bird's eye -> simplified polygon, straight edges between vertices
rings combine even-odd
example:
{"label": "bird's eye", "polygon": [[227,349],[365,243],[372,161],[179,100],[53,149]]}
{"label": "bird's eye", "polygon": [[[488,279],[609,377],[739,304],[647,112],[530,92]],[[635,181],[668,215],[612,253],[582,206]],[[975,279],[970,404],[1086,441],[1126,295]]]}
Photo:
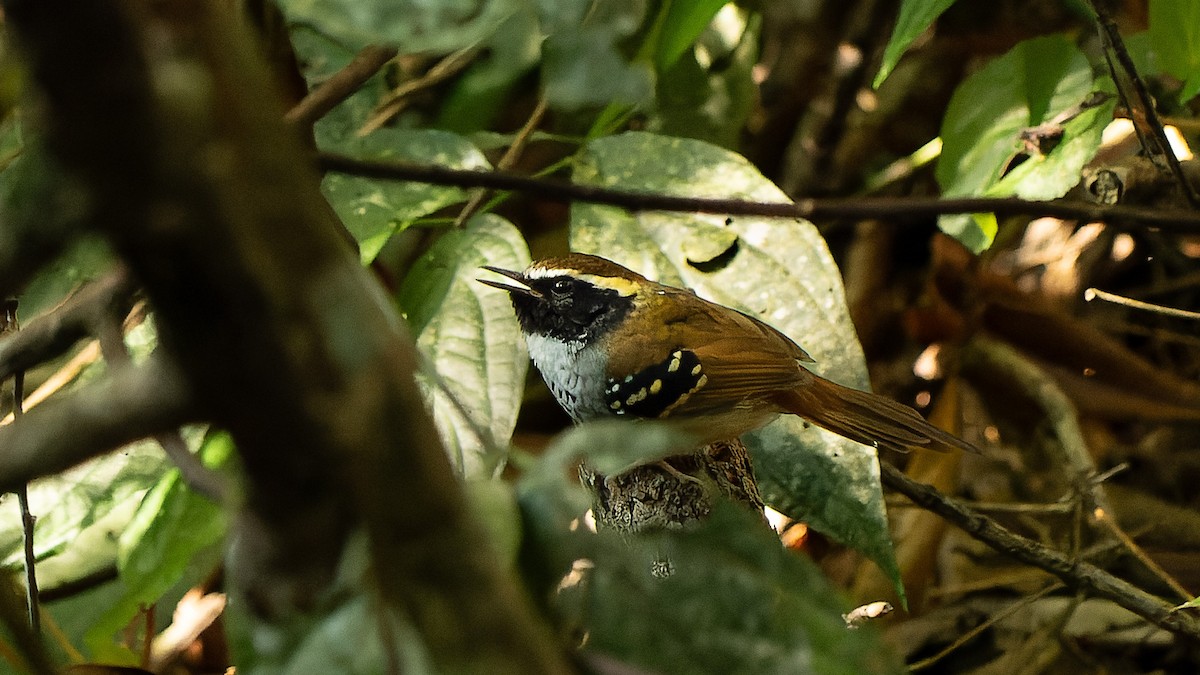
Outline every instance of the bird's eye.
{"label": "bird's eye", "polygon": [[570,283],[564,279],[559,280],[555,281],[552,287],[553,292],[558,293],[564,294],[568,292],[570,288]]}

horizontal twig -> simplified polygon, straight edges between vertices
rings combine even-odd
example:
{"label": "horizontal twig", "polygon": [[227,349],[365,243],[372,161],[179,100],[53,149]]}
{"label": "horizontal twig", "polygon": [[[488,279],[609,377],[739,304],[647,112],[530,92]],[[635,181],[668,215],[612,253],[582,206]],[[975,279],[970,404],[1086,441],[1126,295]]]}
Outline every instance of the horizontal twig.
{"label": "horizontal twig", "polygon": [[1085,301],[1089,302],[1098,299],[1132,308],[1151,312],[1163,315],[1194,320],[1200,319],[1200,313],[1182,309],[1155,304],[1107,292],[1094,288],[1088,288],[1084,294]]}
{"label": "horizontal twig", "polygon": [[86,460],[137,440],[176,428],[196,418],[184,382],[175,367],[159,356],[152,356],[143,366],[122,369],[109,378],[64,396],[57,397],[25,413],[20,421],[0,428],[0,492],[11,492],[30,480],[62,471]]}
{"label": "horizontal twig", "polygon": [[1134,224],[1181,232],[1200,232],[1200,212],[1102,205],[1072,200],[1032,201],[1015,198],[888,198],[800,199],[794,202],[759,202],[736,199],[697,198],[576,184],[554,179],[537,178],[512,172],[463,170],[425,164],[360,159],[331,153],[319,153],[318,160],[320,170],[374,179],[408,181],[469,188],[479,188],[523,192],[551,201],[578,201],[616,206],[635,211],[667,211],[713,213],[733,215],[817,219],[878,219],[889,221],[923,219],[944,215],[970,213],[994,213],[1000,216],[1021,215],[1046,216],[1085,221],[1101,221],[1115,225]]}
{"label": "horizontal twig", "polygon": [[1073,559],[1061,552],[1016,534],[986,516],[965,507],[956,501],[943,495],[931,486],[916,482],[894,467],[881,462],[881,478],[885,486],[908,497],[917,505],[939,515],[952,524],[1001,553],[1055,575],[1069,588],[1110,600],[1161,628],[1195,639],[1200,639],[1200,621],[1185,612],[1175,612],[1171,604],[1132,585],[1085,561]]}
{"label": "horizontal twig", "polygon": [[309,125],[313,124],[355,92],[397,54],[397,48],[378,45],[368,45],[361,50],[350,63],[316,87],[285,114],[284,120],[292,124]]}

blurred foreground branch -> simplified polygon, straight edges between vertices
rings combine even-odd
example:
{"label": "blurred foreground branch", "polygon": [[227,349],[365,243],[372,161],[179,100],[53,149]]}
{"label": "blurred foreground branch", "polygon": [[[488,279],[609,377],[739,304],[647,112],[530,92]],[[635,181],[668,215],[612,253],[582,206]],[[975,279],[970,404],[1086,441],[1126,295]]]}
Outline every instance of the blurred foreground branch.
{"label": "blurred foreground branch", "polygon": [[47,104],[47,141],[99,204],[97,224],[142,284],[155,310],[161,350],[174,356],[198,408],[231,433],[241,456],[247,485],[243,530],[232,563],[238,594],[269,620],[289,619],[314,607],[332,582],[351,532],[366,530],[374,586],[384,602],[412,623],[439,672],[569,673],[557,644],[490,547],[447,460],[415,379],[417,349],[387,299],[341,238],[338,226],[319,191],[319,177],[293,129],[287,126],[269,74],[229,5],[196,0],[138,4],[6,0],[5,17],[24,48]]}
{"label": "blurred foreground branch", "polygon": [[133,285],[124,270],[120,269],[82,288],[58,308],[31,321],[19,331],[4,336],[0,341],[0,380],[12,376],[15,372],[30,368],[63,354],[93,329],[99,316],[110,311],[124,314],[128,309],[133,290]]}
{"label": "blurred foreground branch", "polygon": [[189,398],[185,384],[175,367],[156,355],[140,367],[123,369],[111,377],[68,394],[58,396],[25,413],[17,423],[0,427],[0,492],[11,492],[32,479],[60,472],[90,458],[132,442],[179,426],[195,419],[196,413]]}

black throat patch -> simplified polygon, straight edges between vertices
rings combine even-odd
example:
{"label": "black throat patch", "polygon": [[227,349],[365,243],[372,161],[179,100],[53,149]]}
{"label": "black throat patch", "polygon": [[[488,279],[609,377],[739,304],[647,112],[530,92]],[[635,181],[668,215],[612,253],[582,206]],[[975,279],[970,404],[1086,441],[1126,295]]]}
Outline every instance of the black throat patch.
{"label": "black throat patch", "polygon": [[525,282],[542,297],[514,292],[510,294],[519,323],[525,333],[541,335],[566,342],[588,343],[606,333],[608,329],[619,324],[633,309],[635,299],[631,296],[623,296],[615,290],[596,286],[583,280],[567,276],[530,280]]}

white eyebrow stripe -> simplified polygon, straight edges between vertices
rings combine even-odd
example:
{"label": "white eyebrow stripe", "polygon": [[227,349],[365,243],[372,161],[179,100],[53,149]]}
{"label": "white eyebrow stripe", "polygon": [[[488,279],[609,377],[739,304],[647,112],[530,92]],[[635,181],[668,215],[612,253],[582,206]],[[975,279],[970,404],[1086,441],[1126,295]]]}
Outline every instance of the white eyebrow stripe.
{"label": "white eyebrow stripe", "polygon": [[583,273],[573,269],[551,268],[534,268],[526,271],[526,279],[537,280],[563,276],[567,276],[587,282],[599,288],[614,290],[623,298],[635,294],[637,290],[637,284],[627,279]]}
{"label": "white eyebrow stripe", "polygon": [[530,270],[526,273],[526,277],[532,279],[538,279],[549,278],[557,276],[578,276],[578,272],[574,270],[554,268],[535,268]]}

